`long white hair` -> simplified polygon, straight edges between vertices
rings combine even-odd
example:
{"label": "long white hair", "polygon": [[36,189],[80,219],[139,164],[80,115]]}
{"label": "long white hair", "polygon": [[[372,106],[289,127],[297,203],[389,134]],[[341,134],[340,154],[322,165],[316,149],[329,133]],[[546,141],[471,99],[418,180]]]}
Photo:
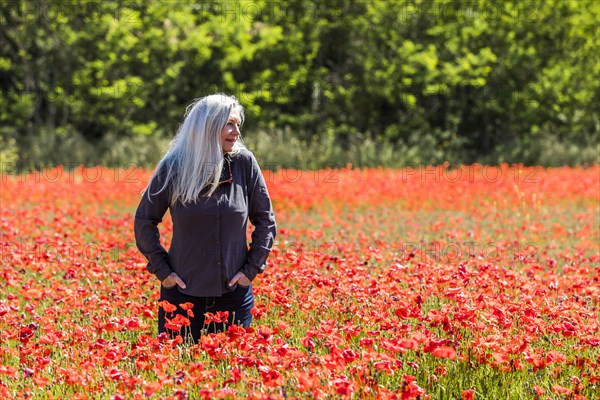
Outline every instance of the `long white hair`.
{"label": "long white hair", "polygon": [[[226,125],[232,112],[237,111],[242,125],[244,120],[244,109],[236,98],[222,93],[217,93],[196,100],[187,107],[183,122],[180,126],[166,153],[157,166],[151,178],[146,191],[149,196],[156,193],[149,193],[152,182],[161,174],[160,182],[162,186],[157,193],[164,191],[172,180],[171,193],[171,204],[175,204],[179,200],[184,204],[195,203],[201,194],[210,197],[216,189],[223,169],[224,157],[220,136],[222,128]],[[240,136],[236,141],[230,154],[237,154],[244,146]]]}

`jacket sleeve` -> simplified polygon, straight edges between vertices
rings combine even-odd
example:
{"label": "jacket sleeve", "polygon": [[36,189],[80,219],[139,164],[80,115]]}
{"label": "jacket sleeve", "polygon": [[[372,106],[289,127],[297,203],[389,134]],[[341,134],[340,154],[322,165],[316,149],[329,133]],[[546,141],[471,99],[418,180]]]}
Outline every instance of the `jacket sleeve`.
{"label": "jacket sleeve", "polygon": [[276,223],[271,202],[263,175],[257,162],[253,155],[250,155],[250,170],[247,183],[248,193],[248,211],[249,219],[254,227],[252,234],[250,247],[246,261],[241,270],[248,279],[253,280],[259,272],[262,272],[267,258],[273,245],[276,234]]}
{"label": "jacket sleeve", "polygon": [[[161,281],[168,277],[173,271],[169,263],[168,253],[161,244],[158,224],[162,222],[163,217],[169,207],[170,197],[169,185],[157,193],[163,186],[166,174],[166,167],[162,172],[156,175],[142,195],[141,199],[136,211],[134,223],[134,229],[136,244],[139,250],[145,257],[148,261],[147,270],[154,275]],[[151,194],[149,199],[148,192]]]}

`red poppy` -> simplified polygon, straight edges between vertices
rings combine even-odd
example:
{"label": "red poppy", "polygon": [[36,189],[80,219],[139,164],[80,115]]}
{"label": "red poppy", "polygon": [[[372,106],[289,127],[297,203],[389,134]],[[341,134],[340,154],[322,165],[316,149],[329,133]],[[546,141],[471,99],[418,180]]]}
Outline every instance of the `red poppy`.
{"label": "red poppy", "polygon": [[434,349],[431,353],[433,356],[443,358],[448,358],[453,360],[456,359],[456,352],[453,348],[445,346],[441,346]]}
{"label": "red poppy", "polygon": [[194,304],[190,302],[186,302],[186,303],[179,304],[179,307],[186,311],[186,313],[189,318],[193,318],[194,316],[193,310]]}
{"label": "red poppy", "polygon": [[174,318],[170,319],[169,318],[165,318],[166,320],[165,324],[165,328],[170,330],[173,331],[178,332],[180,331],[182,327],[186,327],[191,325],[190,320],[186,317],[180,314],[176,314]]}
{"label": "red poppy", "polygon": [[214,321],[217,323],[225,323],[228,321],[229,313],[228,311],[217,311],[215,315]]}
{"label": "red poppy", "polygon": [[216,322],[216,319],[214,314],[210,312],[206,312],[204,315],[204,324],[207,325],[212,324],[210,323]]}
{"label": "red poppy", "polygon": [[341,377],[343,378],[338,378],[333,380],[333,385],[337,394],[345,396],[350,396],[355,390],[355,386],[350,383],[346,377]]}
{"label": "red poppy", "polygon": [[570,394],[571,392],[572,391],[568,388],[556,384],[552,386],[552,391],[556,393],[563,394]]}
{"label": "red poppy", "polygon": [[171,313],[176,311],[177,309],[177,307],[166,300],[162,300],[159,304],[163,309],[165,313]]}

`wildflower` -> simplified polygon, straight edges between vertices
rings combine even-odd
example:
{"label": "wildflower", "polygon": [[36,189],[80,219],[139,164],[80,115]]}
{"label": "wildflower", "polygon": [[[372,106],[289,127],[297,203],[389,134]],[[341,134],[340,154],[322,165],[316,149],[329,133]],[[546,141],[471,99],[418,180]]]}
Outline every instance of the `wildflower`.
{"label": "wildflower", "polygon": [[159,304],[163,309],[166,313],[171,313],[176,311],[177,307],[166,300],[162,300]]}

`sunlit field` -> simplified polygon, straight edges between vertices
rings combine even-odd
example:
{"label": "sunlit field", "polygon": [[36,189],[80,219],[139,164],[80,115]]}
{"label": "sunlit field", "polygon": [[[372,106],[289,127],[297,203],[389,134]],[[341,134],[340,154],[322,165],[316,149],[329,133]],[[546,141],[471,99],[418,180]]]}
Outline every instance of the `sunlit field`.
{"label": "sunlit field", "polygon": [[[133,215],[141,192],[151,173],[134,167],[115,169],[94,168],[56,169],[22,175],[3,175],[0,194],[1,229],[0,306],[0,399],[144,399],[149,398],[360,399],[594,399],[600,397],[600,209],[600,167],[538,169],[504,165],[499,167],[465,166],[459,168],[352,169],[264,172],[280,229],[265,272],[254,281],[256,304],[251,329],[232,327],[225,333],[203,335],[199,345],[191,345],[175,334],[185,332],[185,320],[173,322],[174,338],[157,336],[158,281],[146,272],[144,260],[133,242]],[[161,225],[164,243],[168,246],[172,225],[168,217]]]}

